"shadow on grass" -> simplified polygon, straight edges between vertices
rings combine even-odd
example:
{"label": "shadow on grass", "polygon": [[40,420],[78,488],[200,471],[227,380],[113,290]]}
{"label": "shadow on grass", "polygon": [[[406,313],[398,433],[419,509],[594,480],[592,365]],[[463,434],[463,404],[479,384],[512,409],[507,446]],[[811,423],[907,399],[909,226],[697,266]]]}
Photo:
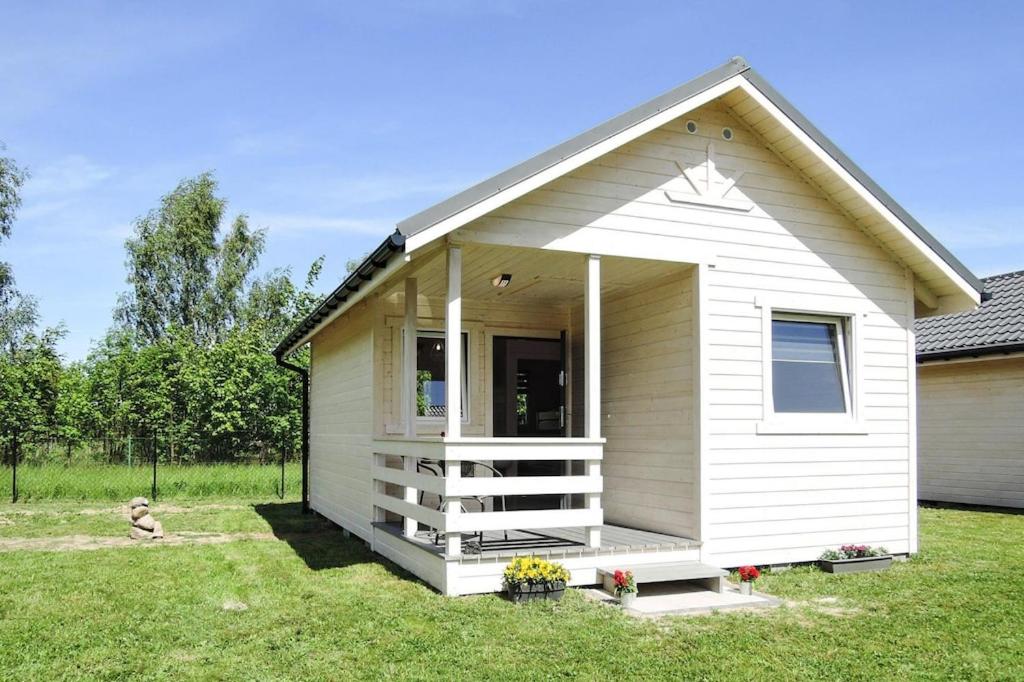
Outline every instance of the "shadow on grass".
{"label": "shadow on grass", "polygon": [[337,568],[374,561],[374,557],[361,542],[353,538],[345,538],[340,528],[316,514],[303,514],[299,502],[255,504],[254,509],[270,526],[275,537],[287,543],[298,556],[313,570]]}
{"label": "shadow on grass", "polygon": [[288,544],[312,571],[344,567],[358,564],[377,563],[400,579],[420,582],[414,575],[371,551],[364,542],[353,536],[346,539],[340,527],[315,513],[303,514],[299,502],[255,504],[254,509],[270,526],[275,537]]}
{"label": "shadow on grass", "polygon": [[951,502],[921,500],[919,503],[919,508],[944,509],[962,511],[1019,515],[1024,515],[1024,508],[1020,508],[997,506],[980,505]]}

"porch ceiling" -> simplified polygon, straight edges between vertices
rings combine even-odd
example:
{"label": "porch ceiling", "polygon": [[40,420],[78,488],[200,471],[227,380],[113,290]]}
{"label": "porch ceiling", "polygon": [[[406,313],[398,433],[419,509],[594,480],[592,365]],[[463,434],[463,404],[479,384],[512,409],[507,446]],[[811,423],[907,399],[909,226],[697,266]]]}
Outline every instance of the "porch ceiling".
{"label": "porch ceiling", "polygon": [[[473,244],[464,244],[463,249],[463,298],[476,301],[552,305],[565,304],[583,298],[584,254],[533,249]],[[602,294],[607,295],[636,287],[693,266],[679,263],[607,256],[602,258]],[[444,250],[433,255],[416,273],[420,294],[430,297],[443,297],[447,291]],[[511,285],[504,289],[493,287],[492,280],[504,272],[512,275]]]}

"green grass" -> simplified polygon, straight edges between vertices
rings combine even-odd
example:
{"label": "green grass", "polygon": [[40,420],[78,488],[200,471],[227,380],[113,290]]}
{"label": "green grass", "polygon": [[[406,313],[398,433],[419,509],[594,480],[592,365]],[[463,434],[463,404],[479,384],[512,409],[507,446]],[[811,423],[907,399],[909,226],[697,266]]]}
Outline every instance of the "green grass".
{"label": "green grass", "polygon": [[[154,507],[169,531],[274,532],[277,538],[212,545],[139,547],[67,552],[0,552],[0,679],[478,679],[637,679],[1024,679],[1024,544],[1024,515],[943,509],[921,510],[922,553],[884,573],[832,576],[807,567],[765,576],[759,586],[787,602],[779,610],[638,621],[571,591],[562,603],[515,606],[496,596],[445,599],[316,518],[297,516],[295,504],[274,503],[253,507],[237,504]],[[124,534],[125,523],[110,506],[84,515],[70,504],[0,505],[0,540],[48,533],[58,518],[68,533]]]}
{"label": "green grass", "polygon": [[[19,501],[48,500],[95,500],[126,501],[135,495],[151,495],[153,472],[151,466],[134,466],[75,463],[71,466],[52,464],[18,466],[17,475]],[[217,464],[185,465],[159,464],[157,468],[157,499],[190,500],[216,498],[263,499],[278,495],[281,484],[281,465]],[[285,465],[285,499],[298,499],[301,483],[301,465],[296,461]],[[0,499],[8,502],[11,498],[11,468],[3,467],[0,471]]]}
{"label": "green grass", "polygon": [[[127,534],[127,507],[123,505],[91,505],[84,507],[79,503],[65,502],[39,502],[30,504],[0,505],[0,538],[56,538],[77,535],[87,535],[97,537],[121,537]],[[229,499],[216,502],[206,500],[186,502],[156,502],[151,504],[152,514],[168,527],[193,532],[238,533],[271,532],[272,528],[266,519],[254,511],[253,505]],[[308,521],[300,515],[295,514],[285,517],[301,530]]]}

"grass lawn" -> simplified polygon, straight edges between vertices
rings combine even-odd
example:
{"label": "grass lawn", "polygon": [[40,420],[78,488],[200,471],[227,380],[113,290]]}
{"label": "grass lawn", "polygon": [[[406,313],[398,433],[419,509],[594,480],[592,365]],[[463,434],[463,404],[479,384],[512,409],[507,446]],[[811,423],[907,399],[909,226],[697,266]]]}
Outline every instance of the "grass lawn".
{"label": "grass lawn", "polygon": [[127,527],[117,507],[63,503],[0,505],[0,679],[346,679],[558,678],[813,679],[1024,679],[1024,515],[944,509],[921,510],[922,554],[883,573],[832,577],[807,567],[765,576],[759,586],[788,603],[777,610],[641,621],[589,601],[573,590],[561,603],[515,606],[496,596],[444,599],[322,521],[297,515],[294,503],[204,502],[153,507],[170,533],[226,534],[219,543],[54,551],[10,549],[22,537],[59,546],[68,535],[123,536]]}
{"label": "grass lawn", "polygon": [[[127,466],[123,464],[97,464],[76,462],[69,466],[58,463],[20,465],[17,470],[18,501],[61,500],[98,500],[123,501],[142,493],[150,494],[154,472],[151,465]],[[160,463],[157,467],[157,499],[184,499],[189,500],[231,497],[244,500],[280,498],[282,473],[280,464],[231,464],[227,463],[179,464]],[[287,462],[284,473],[284,499],[299,499],[301,485],[301,466],[299,462]],[[12,469],[0,466],[0,501],[10,501],[12,497]]]}

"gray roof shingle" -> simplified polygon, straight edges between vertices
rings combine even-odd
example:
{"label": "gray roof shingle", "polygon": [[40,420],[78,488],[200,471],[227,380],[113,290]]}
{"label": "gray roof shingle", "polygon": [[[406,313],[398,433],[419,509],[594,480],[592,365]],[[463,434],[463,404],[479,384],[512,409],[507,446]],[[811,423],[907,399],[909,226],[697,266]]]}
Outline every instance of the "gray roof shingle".
{"label": "gray roof shingle", "polygon": [[917,356],[919,360],[931,357],[958,355],[979,355],[1013,350],[1024,343],[1024,270],[982,278],[986,290],[992,296],[976,309],[965,312],[919,319],[915,322]]}

